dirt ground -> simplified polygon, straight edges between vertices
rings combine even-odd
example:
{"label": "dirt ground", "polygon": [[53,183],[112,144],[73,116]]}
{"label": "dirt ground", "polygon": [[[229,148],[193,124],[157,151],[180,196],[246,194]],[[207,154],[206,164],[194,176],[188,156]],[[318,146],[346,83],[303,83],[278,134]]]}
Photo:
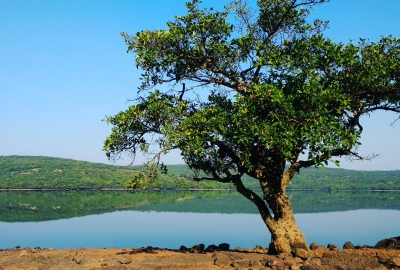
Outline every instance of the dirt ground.
{"label": "dirt ground", "polygon": [[154,248],[128,249],[115,249],[109,248],[105,249],[43,250],[39,248],[9,249],[0,251],[0,269],[62,269],[144,269],[148,270],[177,269],[191,269],[195,270],[218,269],[251,269],[255,270],[268,269],[288,269],[292,270],[301,269],[313,270],[350,269],[374,269],[378,270],[393,269],[400,269],[400,250],[363,248],[357,249],[345,249],[341,250],[334,247],[329,248],[314,246],[311,251],[299,250],[295,256],[284,254],[277,256],[267,255],[264,249],[219,251],[206,252],[195,250],[171,250]]}

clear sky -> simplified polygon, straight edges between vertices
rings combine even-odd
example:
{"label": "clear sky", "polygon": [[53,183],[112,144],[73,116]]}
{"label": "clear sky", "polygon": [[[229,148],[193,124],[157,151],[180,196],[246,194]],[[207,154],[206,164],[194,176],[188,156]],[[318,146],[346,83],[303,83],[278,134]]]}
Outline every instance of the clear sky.
{"label": "clear sky", "polygon": [[[184,0],[150,0],[142,1],[120,0],[71,0],[65,1],[43,0],[0,0],[0,155],[32,155],[51,156],[111,164],[102,151],[102,143],[112,128],[102,121],[106,115],[112,115],[127,108],[127,100],[135,98],[140,74],[134,67],[134,55],[126,53],[126,47],[118,32],[123,31],[134,34],[143,29],[164,28],[166,20],[172,20],[174,15],[185,15]],[[376,41],[382,36],[391,34],[400,38],[400,0],[332,0],[332,2],[317,7],[312,16],[331,21],[330,28],[325,34],[339,42],[346,42],[351,39],[356,40],[360,37]],[[379,113],[363,119],[364,129],[360,154],[369,154],[376,153],[381,155],[372,161],[356,162],[342,161],[342,168],[369,170],[400,170],[400,162],[398,152],[400,148],[400,121],[393,126],[389,125],[396,119],[396,115],[387,113]],[[182,163],[178,153],[167,155],[165,162],[171,164]],[[224,1],[203,0],[204,6],[212,6],[216,9],[224,5]],[[119,164],[129,164],[128,159]]]}

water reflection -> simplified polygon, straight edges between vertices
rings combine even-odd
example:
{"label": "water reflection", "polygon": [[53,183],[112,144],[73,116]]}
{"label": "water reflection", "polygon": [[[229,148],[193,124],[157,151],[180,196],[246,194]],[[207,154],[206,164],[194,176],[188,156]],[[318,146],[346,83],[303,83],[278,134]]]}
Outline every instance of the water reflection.
{"label": "water reflection", "polygon": [[350,241],[355,245],[374,245],[380,240],[395,236],[400,235],[400,229],[398,225],[400,221],[400,211],[396,210],[382,210],[372,209],[370,210],[357,210],[338,212],[334,212],[307,214],[300,214],[296,215],[296,219],[299,226],[305,235],[309,243],[315,242],[319,244],[326,245],[332,243],[341,248],[346,241]]}
{"label": "water reflection", "polygon": [[[80,248],[78,247],[99,248],[106,247],[135,248],[149,245],[166,248],[177,248],[181,245],[191,246],[200,243],[209,244],[230,243],[232,247],[254,247],[258,245],[267,246],[270,235],[257,214],[218,214],[161,212],[119,211],[111,213],[53,221],[39,222],[22,222],[14,223],[0,222],[0,248],[11,248],[19,245],[23,247]],[[331,243],[341,247],[345,241],[351,241],[356,245],[373,245],[381,239],[399,235],[400,211],[396,210],[355,210],[351,211],[309,214],[297,214],[296,218],[309,243],[314,242],[325,245]]]}
{"label": "water reflection", "polygon": [[[126,209],[145,211],[176,212],[212,213],[240,213],[257,214],[257,209],[253,204],[236,192],[222,191],[190,192],[186,191],[134,192],[121,191],[115,192],[101,192],[88,191],[84,192],[0,192],[0,221],[13,222],[41,221],[70,218],[89,215],[113,212]],[[335,192],[327,193],[311,191],[293,191],[289,193],[295,213],[311,213],[366,209],[385,209],[400,210],[400,192]]]}
{"label": "water reflection", "polygon": [[[267,246],[270,236],[254,206],[236,192],[211,192],[161,192],[141,193],[119,192],[62,192],[56,193],[44,192],[0,192],[0,248],[12,248],[18,245],[25,247],[77,248],[81,247],[96,248],[104,247],[133,248],[151,245],[166,248],[177,248],[181,245],[191,246],[200,243],[208,244],[230,243],[232,247],[253,247],[257,245]],[[304,233],[308,243],[316,242],[323,245],[332,243],[340,247],[347,241],[352,241],[356,245],[372,245],[384,238],[400,235],[398,224],[400,224],[400,193],[374,193],[368,192],[352,193],[344,192],[328,193],[306,192],[291,192],[292,202],[299,226]]]}

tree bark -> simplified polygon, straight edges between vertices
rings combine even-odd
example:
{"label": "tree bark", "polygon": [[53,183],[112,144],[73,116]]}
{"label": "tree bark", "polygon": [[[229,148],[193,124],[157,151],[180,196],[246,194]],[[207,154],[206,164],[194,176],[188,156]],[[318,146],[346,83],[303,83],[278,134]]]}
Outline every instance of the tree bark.
{"label": "tree bark", "polygon": [[303,234],[297,225],[289,197],[286,193],[286,188],[294,175],[298,170],[299,164],[294,164],[285,172],[285,160],[276,155],[268,158],[262,157],[258,157],[257,167],[247,173],[259,180],[260,186],[263,193],[263,198],[257,194],[244,186],[241,180],[242,173],[228,177],[234,183],[238,192],[256,205],[263,221],[271,233],[271,241],[268,250],[270,254],[290,253],[295,255],[296,249],[302,249],[309,250],[307,243]]}
{"label": "tree bark", "polygon": [[282,184],[283,176],[274,178],[276,179],[267,178],[270,180],[260,180],[260,184],[264,195],[264,200],[253,191],[245,187],[238,176],[233,178],[237,191],[255,204],[258,209],[262,219],[271,233],[271,241],[269,245],[268,252],[270,254],[290,253],[294,254],[298,248],[309,250],[304,236],[296,224],[294,214],[291,205],[290,200],[281,184]]}
{"label": "tree bark", "polygon": [[[285,165],[285,161],[278,159],[276,160],[269,160],[268,164],[259,164],[258,168],[253,174],[258,177],[263,194],[263,198],[247,190],[239,180],[240,184],[236,185],[237,190],[243,195],[256,204],[262,219],[271,233],[271,241],[268,250],[270,254],[289,253],[294,254],[298,248],[307,250],[309,249],[303,234],[297,225],[288,195],[286,193],[286,187],[294,174],[290,171],[284,175]],[[258,197],[256,200],[254,195]]]}
{"label": "tree bark", "polygon": [[268,228],[271,234],[271,242],[268,249],[270,254],[289,253],[295,253],[296,249],[300,248],[308,250],[308,247],[304,236],[296,223],[290,200],[284,189],[277,189],[272,188],[270,183],[266,182],[262,182],[262,187],[265,201],[266,201],[274,216],[264,221]]}
{"label": "tree bark", "polygon": [[275,254],[278,253],[294,253],[298,247],[299,248],[309,250],[303,234],[297,226],[294,215],[288,195],[286,193],[286,187],[288,183],[287,175],[284,177],[285,162],[281,161],[269,166],[263,170],[262,176],[259,179],[261,188],[263,193],[264,199],[272,213],[272,216],[264,220],[271,234],[271,242],[269,246],[269,253]]}

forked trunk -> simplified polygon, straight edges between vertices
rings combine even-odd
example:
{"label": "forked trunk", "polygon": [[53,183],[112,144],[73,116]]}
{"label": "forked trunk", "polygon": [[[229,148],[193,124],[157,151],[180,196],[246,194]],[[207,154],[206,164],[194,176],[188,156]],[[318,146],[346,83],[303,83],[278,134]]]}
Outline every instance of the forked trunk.
{"label": "forked trunk", "polygon": [[284,165],[279,170],[279,166],[275,166],[275,170],[266,172],[266,177],[259,179],[262,190],[263,191],[264,199],[272,213],[264,221],[268,228],[271,234],[271,242],[269,248],[269,253],[294,253],[297,248],[308,249],[304,236],[296,224],[294,215],[289,198],[286,193],[286,186],[287,184],[283,176]]}
{"label": "forked trunk", "polygon": [[270,177],[261,179],[260,182],[264,197],[263,199],[251,190],[246,188],[240,180],[240,177],[234,180],[237,191],[254,203],[257,207],[264,222],[268,228],[271,234],[271,242],[268,250],[270,254],[289,253],[294,254],[298,248],[309,250],[304,236],[296,224],[294,214],[291,205],[290,200],[285,191],[285,184],[281,182],[283,179],[282,174],[272,178],[270,173]]}
{"label": "forked trunk", "polygon": [[264,220],[271,234],[271,242],[269,246],[269,253],[273,254],[286,253],[295,253],[296,249],[300,248],[308,250],[308,247],[304,236],[296,224],[294,214],[287,194],[283,191],[276,193],[264,194],[266,200],[273,214],[274,215]]}

